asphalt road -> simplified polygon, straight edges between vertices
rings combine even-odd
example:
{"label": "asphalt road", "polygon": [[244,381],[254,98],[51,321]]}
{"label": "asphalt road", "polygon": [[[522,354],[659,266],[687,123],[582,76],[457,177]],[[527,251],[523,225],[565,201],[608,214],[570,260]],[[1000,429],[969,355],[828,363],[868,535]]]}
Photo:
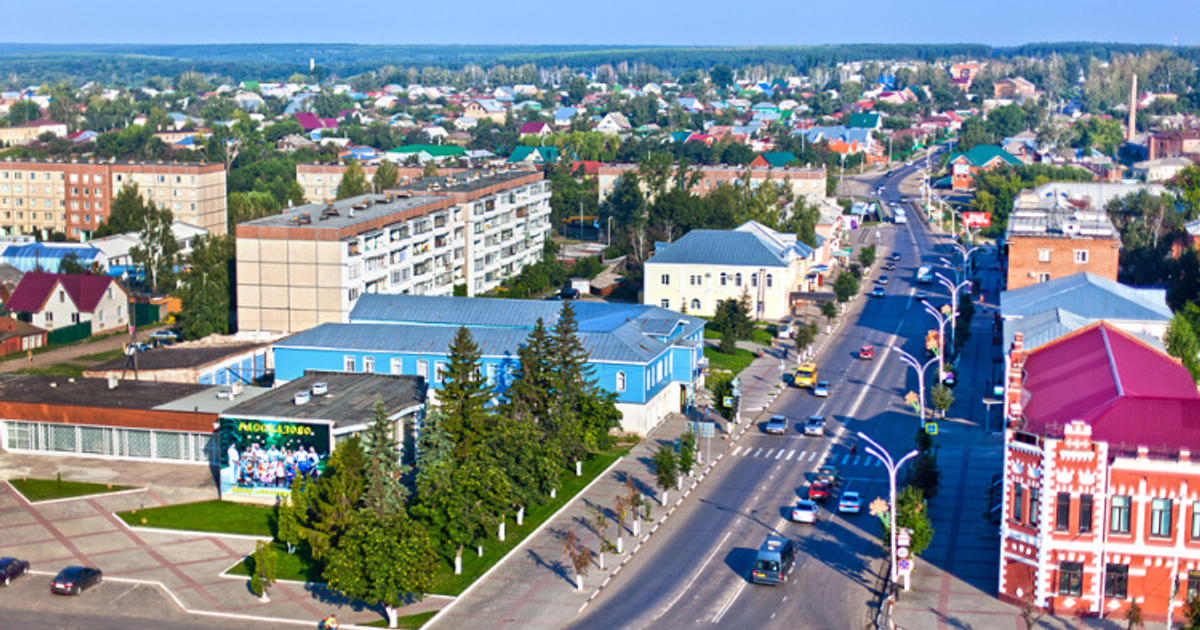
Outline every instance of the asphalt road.
{"label": "asphalt road", "polygon": [[275,630],[281,628],[316,628],[319,620],[314,619],[311,625],[282,625],[274,622],[263,622],[185,613],[157,587],[109,579],[77,596],[68,597],[52,595],[48,590],[52,574],[32,574],[15,580],[10,586],[0,588],[0,628],[7,630],[193,630]]}
{"label": "asphalt road", "polygon": [[[856,431],[864,431],[897,457],[911,449],[917,426],[915,415],[903,405],[904,393],[916,390],[916,376],[884,347],[896,344],[920,358],[930,318],[912,296],[919,290],[928,291],[934,303],[949,301],[940,285],[915,285],[915,269],[922,264],[932,264],[946,252],[933,252],[933,240],[915,210],[909,224],[874,227],[851,236],[882,242],[881,256],[897,250],[903,256],[895,271],[872,273],[871,280],[885,272],[891,279],[884,298],[867,299],[856,322],[843,326],[839,338],[828,347],[819,366],[821,379],[832,382],[830,398],[818,399],[805,390],[789,389],[757,421],[780,412],[800,421],[812,414],[826,415],[830,437],[806,437],[795,427],[785,436],[766,435],[752,428],[660,531],[571,627],[589,630],[617,628],[692,628],[698,625],[757,628],[862,628],[868,625],[878,569],[885,549],[879,542],[879,522],[865,511],[857,515],[836,515],[836,499],[846,488],[861,492],[864,506],[888,493],[885,469],[871,460],[860,443],[855,456],[849,453]],[[795,571],[787,584],[775,587],[750,584],[748,574],[758,547],[769,533],[792,537],[800,550]],[[839,466],[841,479],[815,526],[786,521],[786,508],[805,494],[817,468],[826,462]],[[856,353],[865,342],[878,347],[875,361],[859,360]],[[885,187],[884,199],[897,198],[901,173],[895,173]]]}

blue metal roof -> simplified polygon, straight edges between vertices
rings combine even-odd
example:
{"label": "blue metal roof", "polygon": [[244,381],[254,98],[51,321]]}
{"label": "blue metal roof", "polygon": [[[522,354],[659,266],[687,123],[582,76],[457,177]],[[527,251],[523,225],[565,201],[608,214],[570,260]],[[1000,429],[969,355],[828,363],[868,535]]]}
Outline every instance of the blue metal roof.
{"label": "blue metal roof", "polygon": [[1095,319],[1142,321],[1169,321],[1173,315],[1166,303],[1165,289],[1141,289],[1127,286],[1091,273],[1078,273],[1072,275],[1004,292],[1001,296],[1001,311],[1005,318],[1026,317],[1057,308],[1085,318]]}
{"label": "blue metal roof", "polygon": [[23,272],[33,271],[39,267],[44,271],[50,273],[57,273],[62,259],[73,252],[78,258],[78,262],[85,267],[90,266],[96,258],[102,254],[99,250],[91,245],[49,245],[41,243],[28,243],[30,244],[8,246],[0,256],[0,262],[9,264]]}
{"label": "blue metal roof", "polygon": [[768,267],[787,267],[789,263],[782,251],[769,245],[754,234],[749,232],[718,230],[692,230],[664,249],[658,250],[647,263],[723,265]]}

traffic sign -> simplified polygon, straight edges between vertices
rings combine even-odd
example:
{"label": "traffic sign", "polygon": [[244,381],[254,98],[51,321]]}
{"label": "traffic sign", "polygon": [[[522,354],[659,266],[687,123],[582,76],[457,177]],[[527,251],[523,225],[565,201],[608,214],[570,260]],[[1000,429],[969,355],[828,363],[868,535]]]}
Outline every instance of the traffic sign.
{"label": "traffic sign", "polygon": [[732,396],[725,396],[723,399],[723,406],[727,408],[733,407],[733,400],[734,400]]}
{"label": "traffic sign", "polygon": [[900,529],[897,533],[897,544],[906,547],[910,545],[911,539],[910,535],[906,529]]}
{"label": "traffic sign", "polygon": [[897,556],[902,559],[907,559],[909,555],[909,547],[904,546],[897,548]]}
{"label": "traffic sign", "polygon": [[699,437],[712,438],[715,434],[715,423],[706,421],[688,421],[688,430],[690,431]]}
{"label": "traffic sign", "polygon": [[928,435],[934,436],[938,434],[938,427],[937,423],[930,422],[925,424],[925,430]]}
{"label": "traffic sign", "polygon": [[902,571],[908,571],[912,569],[912,560],[908,559],[901,559],[898,563],[898,568]]}

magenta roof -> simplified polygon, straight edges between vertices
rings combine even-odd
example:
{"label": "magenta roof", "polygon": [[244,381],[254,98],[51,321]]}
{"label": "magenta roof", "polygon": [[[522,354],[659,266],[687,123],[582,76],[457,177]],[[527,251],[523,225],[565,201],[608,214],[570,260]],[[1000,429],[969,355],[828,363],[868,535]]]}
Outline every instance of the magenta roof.
{"label": "magenta roof", "polygon": [[550,127],[548,123],[544,122],[526,122],[521,127],[519,131],[519,135],[537,134]]}
{"label": "magenta roof", "polygon": [[57,274],[37,272],[30,272],[23,275],[5,306],[9,310],[15,312],[38,312],[42,310],[55,289],[60,283],[79,312],[93,312],[113,279],[107,276]]}
{"label": "magenta roof", "polygon": [[1200,454],[1200,394],[1188,371],[1175,360],[1103,320],[1038,349],[1030,354],[1025,364],[1023,416],[1026,420],[1025,430],[1048,437],[1061,437],[1065,426],[1073,420],[1082,420],[1091,425],[1093,439],[1105,441],[1119,448],[1123,444],[1131,450],[1139,445],[1172,452],[1185,446]]}

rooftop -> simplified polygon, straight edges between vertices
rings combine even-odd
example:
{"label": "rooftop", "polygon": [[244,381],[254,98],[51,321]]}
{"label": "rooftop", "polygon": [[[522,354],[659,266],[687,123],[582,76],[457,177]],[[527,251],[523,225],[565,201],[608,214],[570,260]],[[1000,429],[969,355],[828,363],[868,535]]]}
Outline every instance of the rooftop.
{"label": "rooftop", "polygon": [[[425,403],[425,383],[422,377],[397,375],[309,371],[302,377],[227,409],[221,416],[237,418],[280,418],[330,421],[336,428],[371,422],[374,416],[374,406],[377,397],[381,399],[389,414],[396,415]],[[313,395],[306,404],[297,405],[295,400],[296,393],[311,392],[314,384],[319,382],[327,384],[328,394]]]}
{"label": "rooftop", "polygon": [[471,193],[498,186],[503,186],[535,174],[541,179],[540,173],[526,168],[511,168],[507,169],[473,169],[461,172],[433,177],[423,177],[396,186],[396,190],[435,195],[451,192]]}
{"label": "rooftop", "polygon": [[403,215],[423,214],[448,207],[446,200],[438,197],[421,195],[370,194],[326,203],[312,203],[288,209],[281,214],[264,217],[239,224],[239,229],[246,227],[278,227],[312,229],[340,229],[356,227],[378,221],[400,221],[409,217]]}
{"label": "rooftop", "polygon": [[[139,370],[197,369],[239,354],[262,348],[265,344],[238,344],[232,345],[198,347],[170,346],[151,349],[137,353],[137,365]],[[87,369],[84,373],[87,376],[115,370],[122,370],[126,364],[126,357],[121,357]]]}
{"label": "rooftop", "polygon": [[808,246],[797,241],[794,235],[777,233],[752,220],[733,230],[692,230],[678,240],[663,247],[656,247],[656,253],[646,264],[702,264],[708,266],[721,266],[787,267],[793,260],[810,256],[814,252]]}
{"label": "rooftop", "polygon": [[110,388],[108,379],[70,378],[4,373],[0,375],[0,402],[15,402],[42,405],[73,405],[93,407],[148,410],[155,409],[191,395],[215,391],[215,387],[186,384],[123,380],[114,388]]}
{"label": "rooftop", "polygon": [[1001,293],[1001,312],[1004,318],[1026,317],[1055,308],[1060,308],[1088,319],[1104,319],[1166,322],[1172,318],[1172,313],[1166,302],[1166,294],[1164,289],[1145,289],[1128,286],[1087,272],[1054,279]]}

